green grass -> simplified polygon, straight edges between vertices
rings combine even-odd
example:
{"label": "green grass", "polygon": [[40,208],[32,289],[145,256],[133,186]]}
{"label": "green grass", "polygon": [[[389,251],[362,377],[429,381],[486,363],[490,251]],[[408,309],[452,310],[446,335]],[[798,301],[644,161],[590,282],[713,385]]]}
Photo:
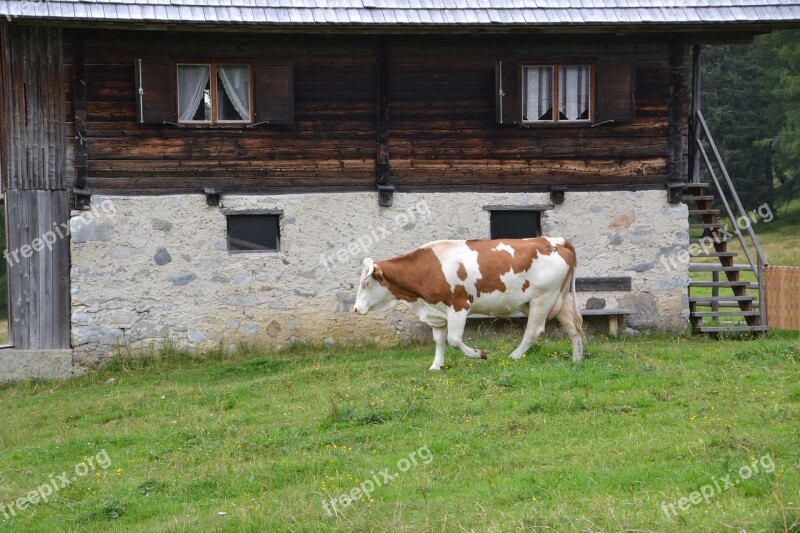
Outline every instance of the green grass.
{"label": "green grass", "polygon": [[[108,469],[96,468],[52,496],[0,523],[5,531],[234,531],[315,530],[488,531],[528,530],[655,531],[783,531],[800,517],[800,334],[773,333],[767,338],[743,341],[647,336],[591,340],[588,360],[572,364],[566,341],[548,340],[535,346],[521,361],[508,361],[511,342],[475,342],[493,353],[488,362],[470,362],[448,348],[446,369],[436,374],[427,370],[433,355],[433,345],[329,350],[299,347],[276,355],[245,348],[230,356],[215,352],[194,356],[173,350],[141,358],[124,357],[98,372],[64,382],[32,382],[0,387],[4,418],[0,430],[0,502],[7,503],[104,450],[112,463]],[[353,489],[385,467],[396,473],[398,461],[425,446],[433,456],[330,517],[320,502]],[[669,519],[660,504],[671,504],[728,475],[739,484]],[[737,470],[768,455],[776,469],[739,480]]]}

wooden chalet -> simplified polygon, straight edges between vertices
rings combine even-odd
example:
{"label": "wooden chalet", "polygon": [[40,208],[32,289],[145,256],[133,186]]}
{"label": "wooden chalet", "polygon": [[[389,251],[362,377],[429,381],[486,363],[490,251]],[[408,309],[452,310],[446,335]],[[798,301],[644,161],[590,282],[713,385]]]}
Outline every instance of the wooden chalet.
{"label": "wooden chalet", "polygon": [[[717,167],[697,105],[702,44],[748,42],[756,35],[800,23],[800,0],[615,0],[535,2],[531,0],[226,0],[2,0],[0,8],[0,168],[7,215],[11,346],[0,352],[0,372],[6,376],[67,374],[97,364],[119,346],[141,347],[167,341],[198,347],[243,342],[385,342],[418,334],[419,326],[398,309],[358,318],[349,314],[363,257],[386,258],[436,239],[560,235],[574,240],[580,260],[581,302],[587,312],[636,329],[683,330],[690,319],[698,331],[727,304],[742,320],[736,329],[765,329],[757,304],[763,286],[742,282],[722,241],[710,253],[721,260],[711,282],[735,292],[714,301],[687,298],[691,262],[679,260],[693,242],[718,231],[712,200],[719,191],[695,183],[706,160],[717,171],[713,182],[725,188],[727,173]],[[757,273],[766,260],[756,248],[748,264]],[[728,190],[730,209],[752,209]]]}

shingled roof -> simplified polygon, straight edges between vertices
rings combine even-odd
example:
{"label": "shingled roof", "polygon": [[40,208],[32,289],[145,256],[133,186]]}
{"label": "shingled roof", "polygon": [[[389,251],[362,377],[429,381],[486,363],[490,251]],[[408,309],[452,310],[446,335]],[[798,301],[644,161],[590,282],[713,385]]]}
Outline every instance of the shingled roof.
{"label": "shingled roof", "polygon": [[0,0],[0,17],[60,21],[116,23],[195,24],[305,26],[323,25],[327,26],[430,27],[453,26],[575,26],[688,25],[722,24],[778,26],[800,22],[800,0],[217,0]]}

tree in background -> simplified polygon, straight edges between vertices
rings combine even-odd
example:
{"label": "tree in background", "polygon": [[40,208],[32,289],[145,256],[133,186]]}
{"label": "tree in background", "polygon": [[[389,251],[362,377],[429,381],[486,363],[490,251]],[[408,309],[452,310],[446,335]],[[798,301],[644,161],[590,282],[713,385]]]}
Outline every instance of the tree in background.
{"label": "tree in background", "polygon": [[774,207],[776,202],[786,202],[800,196],[800,31],[782,31],[756,37],[752,45],[725,45],[704,47],[702,105],[708,124],[741,197],[747,199],[745,207],[756,206],[765,202]]}

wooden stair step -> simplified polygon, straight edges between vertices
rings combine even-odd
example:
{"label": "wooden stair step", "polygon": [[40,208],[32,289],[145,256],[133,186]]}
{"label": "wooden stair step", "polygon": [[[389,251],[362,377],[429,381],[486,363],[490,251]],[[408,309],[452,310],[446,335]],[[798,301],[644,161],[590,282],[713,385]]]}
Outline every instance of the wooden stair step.
{"label": "wooden stair step", "polygon": [[[739,302],[731,301],[721,301],[717,303],[717,306],[721,308],[726,307],[740,308]],[[751,307],[755,309],[759,307],[759,303],[756,299],[751,302]],[[703,305],[700,306],[707,306],[711,304]]]}
{"label": "wooden stair step", "polygon": [[696,243],[700,244],[701,243],[709,242],[708,239],[711,239],[712,244],[717,242],[718,244],[730,242],[733,239],[720,237],[707,237],[709,238],[701,237],[690,237],[690,243]]}
{"label": "wooden stair step", "polygon": [[716,209],[690,209],[689,211],[689,215],[718,215],[720,214],[720,210]]}
{"label": "wooden stair step", "polygon": [[689,302],[698,305],[711,305],[712,303],[733,302],[745,302],[749,301],[752,302],[755,298],[755,296],[733,296],[727,295],[725,296],[713,296],[691,297],[688,298]]}
{"label": "wooden stair step", "polygon": [[689,223],[689,229],[719,229],[724,228],[727,224],[723,222],[716,222],[712,223]]}
{"label": "wooden stair step", "polygon": [[690,257],[695,258],[716,258],[731,257],[735,257],[739,254],[736,252],[729,252],[710,252],[690,253]]}
{"label": "wooden stair step", "polygon": [[684,202],[695,201],[693,202],[702,201],[713,201],[714,196],[708,195],[686,195],[682,197],[682,201]]}
{"label": "wooden stair step", "polygon": [[759,316],[759,311],[699,311],[691,314],[692,317],[696,317],[700,318],[707,317],[736,317]]}
{"label": "wooden stair step", "polygon": [[697,326],[694,328],[696,332],[703,333],[726,332],[765,332],[769,330],[769,326],[760,325],[755,326]]}
{"label": "wooden stair step", "polygon": [[712,288],[714,287],[723,288],[744,287],[748,289],[758,289],[758,284],[754,282],[742,281],[718,281],[690,280],[689,287],[702,288]]}
{"label": "wooden stair step", "polygon": [[753,268],[749,265],[736,264],[731,266],[724,266],[720,264],[712,263],[689,263],[689,272],[736,272],[753,271]]}
{"label": "wooden stair step", "polygon": [[689,190],[702,190],[706,189],[709,185],[708,183],[703,183],[700,182],[696,183],[687,183],[684,185],[684,189]]}

